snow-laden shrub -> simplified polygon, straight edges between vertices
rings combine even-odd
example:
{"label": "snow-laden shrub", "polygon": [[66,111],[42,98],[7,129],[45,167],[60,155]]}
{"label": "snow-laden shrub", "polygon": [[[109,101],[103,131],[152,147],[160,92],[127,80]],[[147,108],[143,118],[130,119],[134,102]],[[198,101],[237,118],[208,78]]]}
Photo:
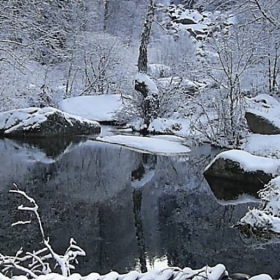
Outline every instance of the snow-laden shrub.
{"label": "snow-laden shrub", "polygon": [[253,229],[256,229],[264,231],[271,230],[272,228],[272,220],[271,216],[267,214],[263,211],[255,208],[251,209],[246,213],[246,214],[240,221],[241,224],[245,224],[249,226]]}
{"label": "snow-laden shrub", "polygon": [[260,191],[259,192],[259,196],[262,201],[262,205],[264,210],[267,214],[272,215],[278,217],[280,217],[280,176],[273,179],[265,186],[265,188]]}
{"label": "snow-laden shrub", "polygon": [[250,209],[246,214],[240,221],[237,225],[243,227],[249,226],[254,231],[262,232],[265,231],[271,231],[276,233],[280,233],[280,175],[270,181],[262,190],[258,192],[261,202],[260,209]]}

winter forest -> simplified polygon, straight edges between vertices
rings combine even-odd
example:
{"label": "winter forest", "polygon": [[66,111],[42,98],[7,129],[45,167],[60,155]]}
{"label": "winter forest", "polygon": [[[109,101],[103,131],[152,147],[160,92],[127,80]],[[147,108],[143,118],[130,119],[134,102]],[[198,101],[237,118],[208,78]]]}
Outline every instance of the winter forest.
{"label": "winter forest", "polygon": [[[278,89],[279,55],[279,28],[278,1],[173,1],[119,1],[115,0],[101,1],[38,1],[1,1],[1,79],[2,83],[1,96],[1,111],[32,106],[57,106],[60,100],[74,96],[116,94],[121,94],[123,99],[123,111],[116,117],[120,123],[134,123],[144,118],[143,102],[144,97],[134,86],[135,75],[139,70],[138,59],[141,40],[147,53],[147,65],[145,71],[157,87],[156,100],[158,104],[151,115],[149,122],[156,118],[175,120],[172,127],[176,129],[176,120],[184,118],[188,120],[190,128],[189,134],[195,135],[198,141],[206,141],[223,146],[236,146],[246,128],[243,123],[244,103],[245,99],[261,93],[277,96]],[[145,15],[150,17],[150,22],[143,39]],[[148,15],[149,4],[152,9]]]}
{"label": "winter forest", "polygon": [[[280,206],[280,0],[12,0],[0,0],[0,153],[2,160],[0,164],[1,198],[0,213],[3,217],[3,224],[14,225],[7,235],[0,226],[0,238],[6,239],[0,246],[0,280],[23,279],[63,280],[68,277],[74,280],[231,280],[264,280],[279,279],[277,264],[279,260]],[[20,243],[13,236],[20,236],[15,227],[26,228],[20,238],[29,248],[11,252]],[[78,259],[90,255],[81,266],[87,277],[73,272]],[[155,262],[163,263],[163,258],[167,265],[164,269],[155,269]],[[8,209],[12,205],[14,222],[10,223]],[[6,193],[12,194],[17,201],[6,199]],[[30,237],[27,229],[30,223],[31,230],[35,235]],[[76,139],[73,135],[90,137]],[[276,238],[277,242],[269,242],[270,238]],[[53,229],[57,236],[48,233]]]}

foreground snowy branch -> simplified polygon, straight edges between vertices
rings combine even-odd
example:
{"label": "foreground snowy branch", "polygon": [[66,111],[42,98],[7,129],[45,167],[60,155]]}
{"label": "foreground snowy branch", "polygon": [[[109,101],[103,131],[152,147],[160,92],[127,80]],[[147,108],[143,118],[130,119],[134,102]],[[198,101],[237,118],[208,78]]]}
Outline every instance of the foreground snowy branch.
{"label": "foreground snowy branch", "polygon": [[[39,225],[39,228],[44,248],[40,250],[32,252],[33,253],[28,252],[24,253],[22,249],[17,252],[15,256],[5,256],[0,253],[0,265],[4,267],[2,270],[3,273],[6,273],[11,270],[15,269],[33,278],[37,278],[39,275],[51,273],[57,266],[60,270],[63,277],[70,276],[70,270],[76,267],[72,264],[77,262],[77,256],[85,256],[85,251],[78,246],[76,244],[75,240],[71,238],[69,246],[64,254],[65,255],[60,255],[55,252],[50,243],[48,237],[46,237],[40,216],[38,211],[39,207],[35,200],[29,196],[23,191],[17,189],[15,190],[10,190],[11,193],[18,194],[25,198],[32,206],[27,206],[21,205],[17,208],[22,211],[32,212],[34,214]],[[19,221],[12,224],[12,226],[23,225],[31,223],[31,221]],[[51,267],[50,262],[52,259],[55,263],[54,267]]]}

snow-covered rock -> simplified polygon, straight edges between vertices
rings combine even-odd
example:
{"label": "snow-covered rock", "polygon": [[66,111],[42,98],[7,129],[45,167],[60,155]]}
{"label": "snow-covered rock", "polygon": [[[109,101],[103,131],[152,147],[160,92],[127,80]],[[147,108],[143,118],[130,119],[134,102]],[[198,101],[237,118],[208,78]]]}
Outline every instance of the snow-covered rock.
{"label": "snow-covered rock", "polygon": [[250,280],[272,280],[272,277],[270,275],[266,274],[259,274],[261,275],[257,275],[250,278]]}
{"label": "snow-covered rock", "polygon": [[266,94],[260,94],[253,98],[248,99],[247,104],[248,102],[248,107],[246,111],[245,117],[249,126],[250,130],[254,133],[271,135],[276,134],[280,134],[280,103],[273,97]]}
{"label": "snow-covered rock", "polygon": [[244,182],[248,187],[252,185],[256,186],[256,189],[260,189],[274,177],[276,176],[279,171],[280,167],[280,160],[260,157],[252,155],[244,151],[236,150],[232,150],[230,151],[223,152],[216,156],[214,160],[207,166],[204,172],[205,177],[209,180],[209,178],[213,177],[217,177],[238,182]]}
{"label": "snow-covered rock", "polygon": [[27,108],[8,111],[6,112],[0,113],[0,136],[9,137],[46,137],[61,136],[82,135],[86,135],[100,133],[101,129],[99,123],[70,115],[51,107],[39,108],[33,107],[31,108]]}
{"label": "snow-covered rock", "polygon": [[215,12],[205,11],[201,12],[197,9],[187,9],[182,5],[178,5],[170,4],[168,10],[171,21],[172,27],[180,30],[184,29],[188,31],[192,36],[198,40],[204,38],[208,37],[221,28],[227,30],[228,26],[229,26],[235,23],[235,18],[230,14],[225,11],[221,11],[215,10]]}
{"label": "snow-covered rock", "polygon": [[83,96],[68,98],[64,100],[59,103],[59,108],[63,111],[70,114],[79,116],[90,120],[94,120],[100,122],[113,122],[117,121],[115,115],[121,108],[122,104],[121,97],[118,93],[113,95],[101,95],[87,96]]}
{"label": "snow-covered rock", "polygon": [[246,119],[249,127],[252,132],[254,133],[270,135],[280,134],[280,117],[279,120],[275,118],[276,117],[269,114],[267,113],[269,112],[264,112],[256,110],[251,109],[251,110],[246,111],[245,116]]}

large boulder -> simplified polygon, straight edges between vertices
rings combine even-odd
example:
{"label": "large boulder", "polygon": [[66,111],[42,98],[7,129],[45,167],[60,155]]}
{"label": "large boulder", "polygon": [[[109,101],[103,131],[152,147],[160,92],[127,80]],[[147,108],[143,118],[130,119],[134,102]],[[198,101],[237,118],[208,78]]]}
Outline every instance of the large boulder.
{"label": "large boulder", "polygon": [[280,127],[276,121],[274,121],[278,119],[269,118],[269,115],[267,115],[263,112],[255,110],[250,110],[245,113],[245,117],[247,121],[248,125],[250,129],[253,133],[264,134],[269,135],[280,134]]}
{"label": "large boulder", "polygon": [[87,120],[76,116],[70,115],[54,108],[48,107],[44,108],[27,108],[9,111],[0,113],[0,136],[13,138],[14,137],[46,137],[63,136],[86,135],[101,133],[101,128],[98,122]]}
{"label": "large boulder", "polygon": [[[251,155],[251,154],[244,151],[236,150],[231,150],[219,154],[206,168],[204,172],[205,177],[215,195],[219,198],[224,198],[237,196],[241,193],[246,193],[256,195],[257,191],[264,187],[270,180],[276,176],[280,168],[280,160],[260,157]],[[220,183],[222,179],[224,183]]]}

